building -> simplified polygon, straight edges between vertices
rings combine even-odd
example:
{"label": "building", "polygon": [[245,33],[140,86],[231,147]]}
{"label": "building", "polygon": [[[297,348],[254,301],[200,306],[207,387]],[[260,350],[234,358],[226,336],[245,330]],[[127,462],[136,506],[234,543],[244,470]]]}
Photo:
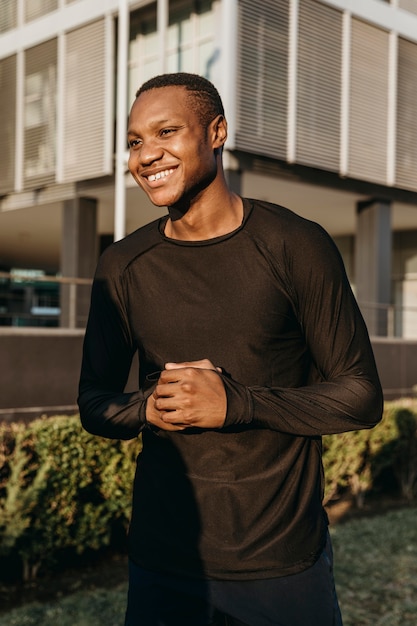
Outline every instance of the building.
{"label": "building", "polygon": [[[407,340],[416,354],[417,326],[417,0],[83,0],[0,0],[0,270],[4,271],[0,295],[0,316],[8,325],[21,318],[13,312],[12,288],[27,300],[29,323],[34,323],[37,311],[57,325],[83,328],[88,307],[88,287],[68,279],[91,279],[100,249],[161,214],[136,187],[126,169],[126,119],[136,90],[145,79],[162,72],[187,71],[203,74],[215,83],[223,98],[230,128],[225,154],[227,176],[236,192],[282,204],[322,225],[335,237],[372,337],[396,338],[398,344]],[[44,274],[68,278],[49,292],[36,287]],[[33,278],[32,282],[23,280],[22,271]],[[5,275],[14,269],[12,280]]]}

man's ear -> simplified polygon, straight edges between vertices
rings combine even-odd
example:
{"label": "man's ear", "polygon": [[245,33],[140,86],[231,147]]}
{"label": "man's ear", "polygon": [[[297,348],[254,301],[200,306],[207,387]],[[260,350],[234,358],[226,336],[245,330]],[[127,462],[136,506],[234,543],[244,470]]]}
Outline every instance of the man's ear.
{"label": "man's ear", "polygon": [[215,149],[222,148],[227,138],[227,122],[224,116],[220,114],[212,121],[210,125],[210,129],[212,133],[213,143],[213,148]]}

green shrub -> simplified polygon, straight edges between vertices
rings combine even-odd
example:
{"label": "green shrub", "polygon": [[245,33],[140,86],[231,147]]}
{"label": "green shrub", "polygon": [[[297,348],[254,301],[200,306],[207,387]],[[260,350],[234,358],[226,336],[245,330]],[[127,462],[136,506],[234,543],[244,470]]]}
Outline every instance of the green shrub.
{"label": "green shrub", "polygon": [[0,436],[2,454],[1,458],[0,503],[0,555],[6,555],[15,548],[16,544],[23,535],[30,531],[32,513],[36,508],[40,492],[44,489],[46,484],[47,464],[37,468],[31,460],[31,455],[26,451],[24,426],[13,425],[8,429],[2,429]]}
{"label": "green shrub", "polygon": [[[141,448],[141,438],[130,441],[109,440],[90,435],[82,429],[78,416],[58,417],[37,419],[28,425],[16,424],[0,425],[0,557],[18,556],[22,564],[24,578],[29,579],[35,576],[39,567],[52,562],[67,550],[80,554],[88,550],[98,551],[105,547],[114,545],[115,537],[125,536],[130,517],[131,497],[136,458]],[[411,502],[417,495],[417,400],[404,400],[385,404],[383,421],[373,429],[345,433],[323,437],[323,463],[325,471],[325,503],[347,490],[355,497],[358,505],[362,505],[366,494],[382,484],[387,473],[395,477],[399,494]]]}
{"label": "green shrub", "polygon": [[325,497],[324,502],[326,503],[338,496],[342,490],[349,488],[355,496],[358,504],[361,505],[364,491],[368,490],[370,479],[367,464],[367,455],[368,444],[366,431],[354,431],[323,437],[323,461],[325,472]]}
{"label": "green shrub", "polygon": [[27,579],[33,577],[41,564],[55,559],[59,552],[68,549],[81,553],[87,549],[98,550],[110,544],[116,528],[127,528],[130,515],[130,503],[136,457],[141,447],[140,438],[128,442],[104,439],[90,435],[82,429],[78,416],[37,419],[27,426],[1,426],[0,439],[2,446],[3,465],[0,469],[0,554],[7,555],[16,550],[23,564],[23,576]]}
{"label": "green shrub", "polygon": [[349,432],[336,435],[331,435],[323,437],[323,462],[325,470],[325,504],[339,495],[342,491],[348,489],[355,498],[358,506],[362,506],[366,493],[375,488],[381,477],[389,471],[396,477],[399,494],[410,502],[417,494],[417,400],[404,399],[386,403],[382,420],[374,429]]}
{"label": "green shrub", "polygon": [[401,495],[409,501],[413,500],[417,493],[417,415],[416,406],[408,402],[398,407],[394,417],[397,431],[397,436],[392,452],[393,470],[399,484]]}

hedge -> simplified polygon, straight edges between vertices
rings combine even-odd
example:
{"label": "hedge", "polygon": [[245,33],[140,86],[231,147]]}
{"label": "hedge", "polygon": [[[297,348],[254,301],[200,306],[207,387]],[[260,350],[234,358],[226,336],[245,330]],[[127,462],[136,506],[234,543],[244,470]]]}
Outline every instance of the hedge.
{"label": "hedge", "polygon": [[[130,517],[131,495],[136,458],[141,449],[141,438],[126,442],[109,440],[90,435],[82,429],[78,416],[59,416],[39,419],[27,424],[0,424],[0,558],[16,558],[21,563],[23,579],[35,577],[39,567],[51,565],[65,551],[81,554],[87,550],[99,551],[106,547],[114,545],[115,537],[125,537]],[[400,495],[411,502],[417,495],[417,399],[386,403],[383,421],[374,429],[351,432],[323,437],[323,461],[325,472],[325,504],[347,490],[355,496],[360,507],[369,491],[385,490],[388,479]]]}
{"label": "hedge", "polygon": [[141,448],[140,438],[127,442],[104,439],[90,435],[82,429],[78,416],[59,416],[35,420],[28,425],[18,424],[0,425],[0,558],[17,554],[22,563],[24,579],[34,578],[40,565],[53,562],[59,553],[68,549],[80,554],[90,549],[97,551],[110,545],[117,530],[126,532],[129,520],[131,494],[136,457]]}
{"label": "hedge", "polygon": [[323,463],[325,471],[325,504],[336,498],[347,488],[355,498],[358,506],[362,506],[366,495],[371,491],[386,491],[388,484],[396,490],[397,494],[409,502],[417,496],[417,399],[403,399],[398,401],[385,403],[383,419],[374,429],[355,431],[323,437]]}

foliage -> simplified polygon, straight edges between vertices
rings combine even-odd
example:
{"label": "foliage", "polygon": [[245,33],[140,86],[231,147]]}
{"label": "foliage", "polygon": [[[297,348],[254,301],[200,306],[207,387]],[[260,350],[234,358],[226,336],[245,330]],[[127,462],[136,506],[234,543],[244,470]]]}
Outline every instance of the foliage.
{"label": "foliage", "polygon": [[402,495],[409,501],[413,500],[416,493],[417,481],[417,416],[408,407],[401,407],[396,414],[395,418],[398,431],[398,437],[396,443],[393,464],[393,469],[398,479]]}
{"label": "foliage", "polygon": [[23,578],[28,579],[34,576],[40,564],[54,560],[61,551],[71,549],[80,553],[88,549],[97,550],[110,544],[116,528],[127,530],[130,513],[130,498],[136,458],[141,446],[139,439],[128,442],[103,439],[90,435],[82,429],[78,417],[58,417],[36,420],[28,425],[0,426],[0,436],[3,450],[0,471],[0,555],[7,556],[13,549],[19,556],[23,565]]}
{"label": "foliage", "polygon": [[355,431],[329,436],[323,437],[323,462],[325,470],[325,503],[333,499],[339,494],[341,490],[351,485],[355,485],[355,489],[359,492],[359,484],[365,482],[365,477],[368,478],[368,473],[365,468],[367,453],[367,441],[363,431]]}
{"label": "foliage", "polygon": [[408,399],[386,403],[382,421],[374,429],[348,432],[336,435],[328,435],[323,438],[323,462],[325,470],[325,503],[334,499],[347,489],[353,494],[359,507],[363,505],[365,494],[381,485],[388,474],[392,474],[397,482],[399,494],[408,501],[412,501],[417,495],[417,401]]}
{"label": "foliage", "polygon": [[[130,515],[131,495],[136,457],[142,447],[140,438],[128,442],[105,439],[90,435],[82,429],[78,416],[57,417],[36,420],[27,425],[18,424],[0,425],[0,557],[18,557],[22,565],[22,577],[27,580],[35,576],[40,565],[46,566],[67,552],[80,553],[90,550],[98,551],[114,543],[117,537],[125,537]],[[398,493],[411,503],[417,494],[417,400],[403,400],[386,404],[382,422],[373,429],[345,433],[323,437],[323,462],[325,473],[325,502],[337,498],[344,490],[352,493],[361,507],[367,492],[386,488],[388,478],[395,483]]]}
{"label": "foliage", "polygon": [[[40,493],[45,489],[48,466],[48,461],[36,471],[36,467],[27,451],[28,442],[25,438],[23,427],[14,425],[9,433],[2,431],[1,436],[1,445],[3,461],[2,465],[3,475],[0,485],[4,494],[0,502],[0,555],[8,553],[28,530],[31,524],[31,516],[36,507]],[[8,462],[8,473],[5,472],[6,448],[12,445],[12,449]],[[14,439],[13,444],[11,436],[14,432]]]}

